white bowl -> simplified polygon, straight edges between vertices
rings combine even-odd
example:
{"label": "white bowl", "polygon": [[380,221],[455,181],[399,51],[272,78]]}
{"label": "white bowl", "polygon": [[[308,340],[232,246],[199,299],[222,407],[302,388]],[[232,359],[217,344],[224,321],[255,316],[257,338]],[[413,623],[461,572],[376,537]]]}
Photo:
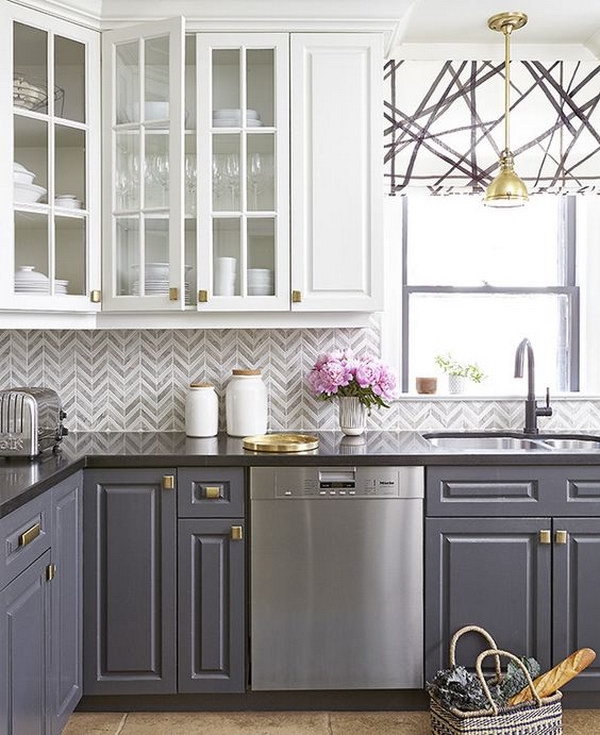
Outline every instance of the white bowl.
{"label": "white bowl", "polygon": [[35,178],[35,174],[30,172],[13,171],[13,182],[16,184],[31,184]]}
{"label": "white bowl", "polygon": [[49,280],[45,274],[35,271],[35,266],[26,265],[24,266],[18,266],[15,272],[15,284],[26,285],[48,284]]}
{"label": "white bowl", "polygon": [[31,184],[14,182],[14,198],[15,202],[28,203],[34,203],[39,201],[47,192],[46,188],[33,184]]}
{"label": "white bowl", "polygon": [[72,199],[67,199],[55,198],[54,202],[55,206],[60,207],[67,209],[82,209],[82,203],[80,200]]}

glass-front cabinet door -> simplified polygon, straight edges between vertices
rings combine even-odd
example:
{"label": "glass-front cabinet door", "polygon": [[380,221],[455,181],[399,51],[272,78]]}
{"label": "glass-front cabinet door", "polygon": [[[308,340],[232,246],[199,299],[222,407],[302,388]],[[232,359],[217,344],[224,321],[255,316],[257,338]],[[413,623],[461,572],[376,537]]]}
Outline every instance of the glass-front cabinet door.
{"label": "glass-front cabinet door", "polygon": [[105,248],[104,268],[105,308],[115,310],[177,310],[192,302],[191,272],[195,270],[195,251],[184,261],[184,82],[184,22],[181,17],[120,29],[103,34],[104,159],[104,226]]}
{"label": "glass-front cabinet door", "polygon": [[99,34],[10,3],[3,3],[0,13],[2,24],[2,61],[0,75],[4,103],[0,160],[3,196],[0,205],[3,246],[0,250],[0,306],[4,308],[38,311],[93,311],[99,309],[100,293],[100,75]]}
{"label": "glass-front cabinet door", "polygon": [[289,310],[289,130],[288,38],[286,34],[250,34],[198,34],[186,39],[186,114],[188,118],[185,140],[186,199],[186,253],[197,252],[198,310],[226,311],[231,310]]}

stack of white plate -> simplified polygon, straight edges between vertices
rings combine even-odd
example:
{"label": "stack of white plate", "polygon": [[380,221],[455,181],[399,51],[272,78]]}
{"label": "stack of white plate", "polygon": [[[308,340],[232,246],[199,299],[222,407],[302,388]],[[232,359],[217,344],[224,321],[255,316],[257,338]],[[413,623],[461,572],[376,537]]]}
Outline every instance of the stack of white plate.
{"label": "stack of white plate", "polygon": [[68,285],[69,281],[67,280],[55,279],[55,294],[60,295],[68,295]]}
{"label": "stack of white plate", "polygon": [[[162,296],[169,294],[170,283],[169,279],[170,267],[168,263],[151,263],[149,262],[145,264],[145,294],[149,296],[158,295]],[[133,273],[133,278],[131,288],[134,295],[140,294],[139,265],[135,264],[131,266]],[[186,277],[185,286],[185,299],[186,303],[191,303],[191,286]],[[185,265],[186,273],[191,270],[193,266]]]}
{"label": "stack of white plate", "polygon": [[[213,127],[242,127],[242,109],[235,109],[228,108],[213,110]],[[246,127],[261,127],[263,124],[257,111],[252,109],[246,109]]]}
{"label": "stack of white plate", "polygon": [[14,201],[18,203],[32,203],[37,202],[48,192],[45,188],[34,184],[35,174],[27,169],[19,163],[15,161],[13,164],[13,181]]}
{"label": "stack of white plate", "polygon": [[20,266],[16,268],[15,277],[15,292],[20,293],[49,293],[49,279],[45,274],[35,271],[35,266]]}
{"label": "stack of white plate", "polygon": [[274,273],[272,269],[260,268],[250,268],[248,271],[248,294],[252,296],[269,296],[274,294]]}
{"label": "stack of white plate", "polygon": [[55,197],[54,202],[54,206],[69,209],[82,209],[82,201],[78,199],[76,195],[72,194],[62,194]]}

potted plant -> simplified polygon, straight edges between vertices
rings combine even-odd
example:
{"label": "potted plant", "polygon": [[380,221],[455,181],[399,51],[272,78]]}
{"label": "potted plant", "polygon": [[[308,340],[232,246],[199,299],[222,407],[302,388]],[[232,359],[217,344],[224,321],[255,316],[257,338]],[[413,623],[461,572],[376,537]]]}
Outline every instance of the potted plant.
{"label": "potted plant", "polygon": [[449,352],[447,355],[436,355],[435,362],[448,377],[448,389],[450,394],[461,394],[465,391],[466,380],[479,384],[487,377],[476,363],[460,363],[455,360]]}
{"label": "potted plant", "polygon": [[346,435],[355,436],[362,434],[366,426],[366,417],[373,407],[389,408],[388,402],[396,396],[396,379],[389,366],[371,354],[355,357],[351,350],[329,352],[320,356],[308,375],[308,383],[313,394],[320,400],[330,400],[339,399],[339,416],[340,428]]}

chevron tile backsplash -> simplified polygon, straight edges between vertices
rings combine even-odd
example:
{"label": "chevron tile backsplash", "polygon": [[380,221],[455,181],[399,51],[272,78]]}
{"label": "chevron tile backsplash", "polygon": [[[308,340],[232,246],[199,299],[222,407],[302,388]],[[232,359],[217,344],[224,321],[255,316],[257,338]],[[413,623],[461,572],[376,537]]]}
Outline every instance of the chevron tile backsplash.
{"label": "chevron tile backsplash", "polygon": [[[356,352],[380,352],[379,328],[374,320],[372,327],[354,329],[254,330],[0,331],[0,386],[37,385],[54,388],[61,396],[68,414],[67,424],[72,431],[183,431],[184,402],[188,384],[199,379],[212,381],[222,398],[226,382],[234,367],[255,367],[263,370],[270,397],[270,429],[275,430],[294,429],[337,430],[335,406],[317,401],[306,390],[305,376],[319,353],[336,348],[351,348]],[[523,402],[513,400],[466,400],[458,398],[441,400],[403,399],[386,411],[372,413],[369,427],[390,430],[432,430],[444,428],[519,428],[523,421]],[[542,420],[542,425],[550,430],[577,429],[600,430],[600,400],[555,400],[553,418]]]}

